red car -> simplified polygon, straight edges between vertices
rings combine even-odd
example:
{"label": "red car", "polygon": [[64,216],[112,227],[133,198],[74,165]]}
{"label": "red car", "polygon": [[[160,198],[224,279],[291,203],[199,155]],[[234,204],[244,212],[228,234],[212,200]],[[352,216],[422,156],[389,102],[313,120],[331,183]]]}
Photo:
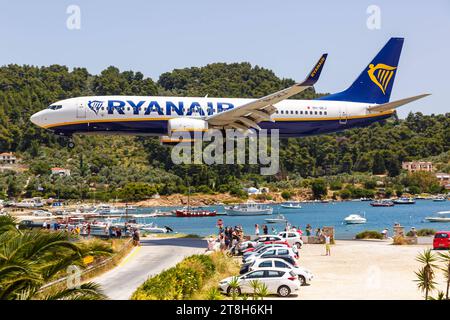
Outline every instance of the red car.
{"label": "red car", "polygon": [[437,231],[434,237],[433,244],[433,249],[450,249],[450,231]]}

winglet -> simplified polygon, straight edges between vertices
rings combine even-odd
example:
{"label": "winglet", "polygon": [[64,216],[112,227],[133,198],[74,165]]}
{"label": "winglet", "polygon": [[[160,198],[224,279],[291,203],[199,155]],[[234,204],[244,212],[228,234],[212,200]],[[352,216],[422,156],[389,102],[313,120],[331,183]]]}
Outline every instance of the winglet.
{"label": "winglet", "polygon": [[326,53],[321,56],[321,57],[313,68],[308,76],[302,84],[302,86],[312,86],[316,83],[319,78],[324,65],[328,54]]}

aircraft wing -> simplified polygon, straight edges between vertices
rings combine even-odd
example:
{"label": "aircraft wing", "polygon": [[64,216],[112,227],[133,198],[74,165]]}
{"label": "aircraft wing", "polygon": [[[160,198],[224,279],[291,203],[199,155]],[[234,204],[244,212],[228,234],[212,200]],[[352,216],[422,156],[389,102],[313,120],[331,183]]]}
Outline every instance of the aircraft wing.
{"label": "aircraft wing", "polygon": [[300,83],[297,83],[292,86],[243,105],[234,108],[208,117],[206,119],[210,127],[217,128],[231,129],[232,128],[243,130],[247,130],[253,128],[260,130],[258,123],[262,121],[273,121],[270,116],[277,111],[273,105],[281,101],[299,93],[310,87],[312,87],[318,80],[328,54],[323,54],[312,70],[304,81]]}
{"label": "aircraft wing", "polygon": [[387,103],[383,104],[375,105],[368,108],[368,111],[375,112],[381,112],[389,110],[392,110],[396,108],[406,104],[412,102],[430,95],[431,94],[424,94],[416,96],[415,96]]}

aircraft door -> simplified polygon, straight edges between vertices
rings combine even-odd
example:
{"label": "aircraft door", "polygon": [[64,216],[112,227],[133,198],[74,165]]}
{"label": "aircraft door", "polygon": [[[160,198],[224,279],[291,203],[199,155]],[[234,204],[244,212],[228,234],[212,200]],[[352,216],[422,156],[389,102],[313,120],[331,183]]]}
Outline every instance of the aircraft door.
{"label": "aircraft door", "polygon": [[342,105],[341,107],[340,105],[339,118],[339,123],[346,126],[348,117],[347,107],[346,105]]}
{"label": "aircraft door", "polygon": [[77,118],[86,118],[86,107],[84,102],[79,102],[77,105]]}

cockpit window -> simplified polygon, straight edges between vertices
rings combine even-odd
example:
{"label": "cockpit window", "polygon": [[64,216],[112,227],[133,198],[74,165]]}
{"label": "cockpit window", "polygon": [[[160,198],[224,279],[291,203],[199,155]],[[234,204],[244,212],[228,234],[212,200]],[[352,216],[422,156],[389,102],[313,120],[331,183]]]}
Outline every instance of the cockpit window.
{"label": "cockpit window", "polygon": [[47,108],[53,110],[58,110],[62,108],[62,105],[51,105]]}

